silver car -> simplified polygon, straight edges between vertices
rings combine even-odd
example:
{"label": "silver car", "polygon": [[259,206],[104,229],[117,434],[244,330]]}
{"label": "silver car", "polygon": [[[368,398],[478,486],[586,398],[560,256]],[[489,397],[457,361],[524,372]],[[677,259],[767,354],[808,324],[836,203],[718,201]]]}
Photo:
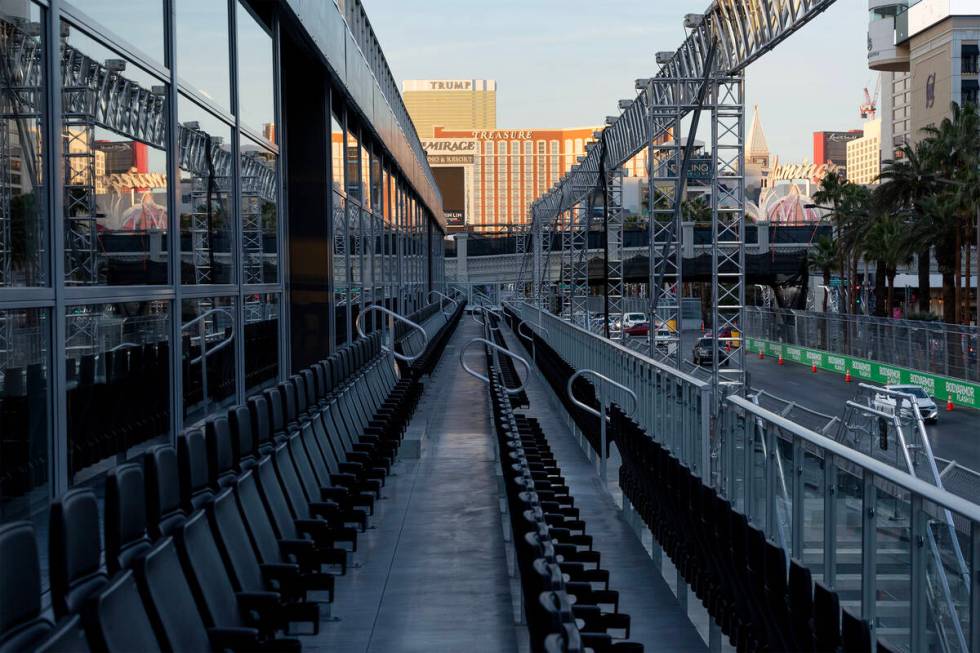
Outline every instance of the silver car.
{"label": "silver car", "polygon": [[[909,384],[897,385],[885,385],[886,390],[903,393],[912,396],[924,421],[933,424],[938,421],[938,408],[933,398],[921,386]],[[896,398],[883,394],[878,394],[875,398],[875,407],[886,412],[895,413]],[[900,417],[908,419],[912,418],[911,410],[903,404]]]}

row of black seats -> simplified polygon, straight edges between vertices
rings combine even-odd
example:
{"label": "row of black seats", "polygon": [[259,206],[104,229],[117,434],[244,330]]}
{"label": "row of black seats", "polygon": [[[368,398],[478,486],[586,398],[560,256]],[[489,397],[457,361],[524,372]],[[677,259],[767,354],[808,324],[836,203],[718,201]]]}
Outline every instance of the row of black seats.
{"label": "row of black seats", "polygon": [[41,612],[39,563],[33,526],[26,521],[0,527],[0,651],[179,651],[188,650],[299,651],[300,640],[288,637],[294,624],[308,624],[314,634],[320,626],[320,604],[333,601],[333,574],[345,572],[349,551],[356,550],[358,531],[365,528],[418,397],[418,383],[398,378],[390,353],[382,351],[380,334],[374,333],[307,369],[198,428],[181,434],[176,445],[149,448],[142,462],[118,465],[107,475],[104,507],[105,565],[99,533],[99,506],[94,492],[85,488],[72,489],[51,505],[49,533],[50,585],[54,623]]}
{"label": "row of black seats", "polygon": [[[498,357],[500,375],[507,388],[518,388],[521,384],[519,375],[514,360],[508,356]],[[507,344],[499,327],[501,320],[497,315],[489,311],[485,313],[489,322],[487,330],[491,337],[491,341],[503,348],[507,348]],[[529,406],[529,398],[523,389],[509,395],[511,407],[517,409]]]}
{"label": "row of black seats", "polygon": [[430,374],[441,357],[443,351],[463,314],[465,302],[458,302],[452,312],[447,314],[439,303],[431,304],[410,315],[409,319],[423,327],[428,337],[428,345],[426,345],[421,333],[416,329],[401,324],[397,331],[396,346],[397,351],[407,356],[419,355],[413,362],[399,361],[403,374],[417,379]]}
{"label": "row of black seats", "polygon": [[[841,607],[837,593],[812,579],[809,569],[796,559],[787,560],[784,549],[766,538],[765,534],[701,479],[614,405],[611,410],[612,435],[621,454],[620,487],[663,549],[730,640],[741,651],[837,651],[868,653],[873,649],[869,624]],[[876,651],[889,651],[885,643],[877,642]]]}
{"label": "row of black seats", "polygon": [[[606,452],[601,451],[600,431],[598,418],[572,402],[567,392],[567,381],[576,371],[547,343],[546,339],[531,329],[519,329],[520,319],[514,311],[509,308],[504,308],[504,316],[513,332],[519,335],[518,341],[529,355],[533,352],[539,370],[561,404],[597,455],[608,457],[612,440],[607,440]],[[596,411],[600,410],[598,395],[592,383],[586,377],[578,377],[573,384],[573,391],[576,398]],[[532,332],[531,338],[524,334]]]}
{"label": "row of black seats", "polygon": [[[619,473],[619,486],[658,542],[726,635],[740,651],[870,652],[872,648],[870,625],[840,607],[838,594],[812,579],[809,569],[796,560],[787,560],[784,549],[771,542],[724,498],[657,442],[615,404],[610,409],[609,444],[616,443],[622,462]],[[560,399],[565,400],[567,380],[574,371],[544,339],[534,336],[538,367]],[[518,333],[519,317],[508,309],[506,317]],[[594,398],[585,387],[576,390],[576,396]],[[876,642],[876,651],[889,651],[887,644]],[[590,438],[594,450],[600,450],[596,438]],[[574,418],[582,410],[569,411]],[[589,431],[580,424],[583,433],[589,437]]]}
{"label": "row of black seats", "polygon": [[601,567],[601,553],[596,549],[576,506],[538,421],[513,410],[505,383],[491,353],[487,347],[487,363],[493,418],[498,439],[518,568],[520,576],[531,651],[553,653],[591,651],[643,652],[643,645],[629,641],[631,617],[619,611],[619,593],[609,588],[609,571]]}

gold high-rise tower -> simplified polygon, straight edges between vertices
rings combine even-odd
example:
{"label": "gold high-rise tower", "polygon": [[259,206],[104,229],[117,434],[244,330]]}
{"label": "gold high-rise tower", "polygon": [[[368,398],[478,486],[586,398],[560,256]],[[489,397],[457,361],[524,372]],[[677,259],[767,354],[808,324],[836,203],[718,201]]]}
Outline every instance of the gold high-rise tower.
{"label": "gold high-rise tower", "polygon": [[496,129],[496,82],[492,80],[405,80],[403,84],[403,96],[406,107],[421,139],[432,138],[433,128],[491,130]]}

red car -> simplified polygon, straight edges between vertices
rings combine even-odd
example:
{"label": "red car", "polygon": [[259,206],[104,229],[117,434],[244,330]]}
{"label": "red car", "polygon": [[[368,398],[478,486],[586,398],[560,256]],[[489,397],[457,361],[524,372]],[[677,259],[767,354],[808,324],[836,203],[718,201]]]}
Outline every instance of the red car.
{"label": "red car", "polygon": [[642,322],[631,327],[624,329],[624,334],[632,337],[647,336],[649,332],[649,322]]}

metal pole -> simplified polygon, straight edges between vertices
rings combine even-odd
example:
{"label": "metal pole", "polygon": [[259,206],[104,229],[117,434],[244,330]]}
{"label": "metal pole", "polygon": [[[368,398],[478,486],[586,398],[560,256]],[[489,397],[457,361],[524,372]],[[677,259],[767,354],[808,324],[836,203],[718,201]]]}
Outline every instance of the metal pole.
{"label": "metal pole", "polygon": [[607,429],[606,420],[607,410],[606,391],[604,383],[599,383],[599,400],[601,413],[600,418],[600,450],[599,454],[600,464],[600,476],[603,482],[604,489],[608,482],[607,458],[606,454],[607,446]]}

